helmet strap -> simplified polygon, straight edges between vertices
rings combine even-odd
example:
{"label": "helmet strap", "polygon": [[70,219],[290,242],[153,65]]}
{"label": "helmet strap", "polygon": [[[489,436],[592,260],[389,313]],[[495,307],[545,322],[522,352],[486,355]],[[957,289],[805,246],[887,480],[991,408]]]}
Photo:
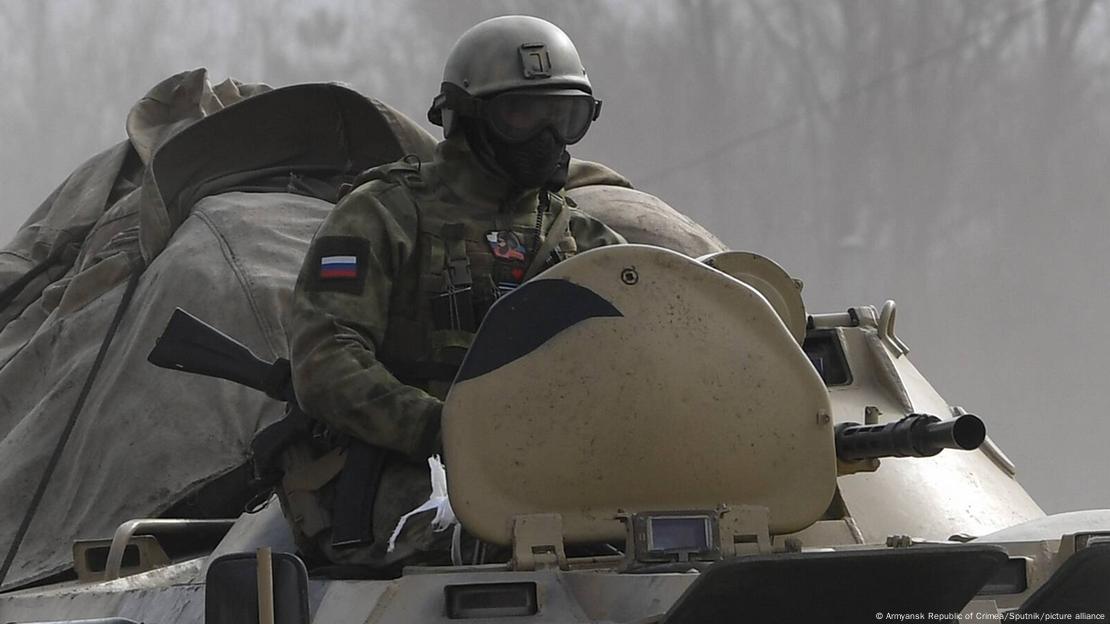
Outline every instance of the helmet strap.
{"label": "helmet strap", "polygon": [[[445,82],[441,84],[441,92],[435,97],[427,115],[429,122],[435,125],[443,127],[445,136],[453,135],[462,117],[478,117],[478,110],[481,105],[478,99],[470,95],[463,89],[453,84]],[[451,115],[445,115],[445,111],[449,111]]]}

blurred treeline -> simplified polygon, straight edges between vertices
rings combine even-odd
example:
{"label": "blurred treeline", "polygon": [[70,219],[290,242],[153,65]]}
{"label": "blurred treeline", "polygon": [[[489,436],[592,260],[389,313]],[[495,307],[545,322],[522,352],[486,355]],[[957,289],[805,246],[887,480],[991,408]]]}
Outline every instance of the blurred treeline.
{"label": "blurred treeline", "polygon": [[561,25],[575,40],[605,107],[600,121],[573,154],[606,162],[706,225],[732,246],[765,253],[805,280],[809,309],[826,312],[895,297],[902,309],[900,328],[918,364],[948,399],[984,416],[994,436],[1019,464],[1020,478],[1049,510],[1110,504],[1110,461],[1102,450],[1110,428],[1099,407],[1110,402],[1102,368],[1110,342],[1103,320],[1109,309],[1103,266],[1110,257],[1110,174],[1110,83],[1108,79],[1110,8],[1106,0],[730,0],[571,2],[318,0],[294,3],[271,0],[166,2],[29,0],[0,2],[0,138],[0,190],[4,198],[0,236],[9,237],[19,222],[70,169],[89,155],[123,138],[123,119],[130,105],[152,85],[174,72],[205,65],[217,81],[225,76],[280,85],[303,81],[342,80],[423,120],[449,46],[466,27],[485,17],[513,12],[541,15]]}

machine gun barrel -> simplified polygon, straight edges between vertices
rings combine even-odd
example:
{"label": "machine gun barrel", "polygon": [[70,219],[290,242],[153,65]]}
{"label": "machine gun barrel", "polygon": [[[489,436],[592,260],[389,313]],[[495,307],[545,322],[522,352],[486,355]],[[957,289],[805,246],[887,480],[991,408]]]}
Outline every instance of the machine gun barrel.
{"label": "machine gun barrel", "polygon": [[935,455],[945,448],[972,450],[978,448],[986,438],[985,424],[973,414],[965,414],[950,420],[942,420],[934,416],[922,414],[911,414],[898,421],[879,425],[861,425],[857,423],[842,423],[836,427],[836,451],[839,458],[844,461],[889,457],[926,457]]}
{"label": "machine gun barrel", "polygon": [[181,309],[177,308],[148,357],[148,361],[160,367],[224,379],[259,390],[276,399],[288,402],[294,401],[288,360],[280,359],[272,363],[265,362],[244,345]]}

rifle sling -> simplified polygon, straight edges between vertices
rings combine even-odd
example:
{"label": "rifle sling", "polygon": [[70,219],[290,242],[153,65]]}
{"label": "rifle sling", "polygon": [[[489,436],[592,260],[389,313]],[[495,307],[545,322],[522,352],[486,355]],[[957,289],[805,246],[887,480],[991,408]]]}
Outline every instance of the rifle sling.
{"label": "rifle sling", "polygon": [[311,435],[312,422],[297,405],[289,404],[284,417],[258,432],[252,440],[250,446],[255,480],[271,484],[281,479],[280,453],[296,440],[303,439]]}

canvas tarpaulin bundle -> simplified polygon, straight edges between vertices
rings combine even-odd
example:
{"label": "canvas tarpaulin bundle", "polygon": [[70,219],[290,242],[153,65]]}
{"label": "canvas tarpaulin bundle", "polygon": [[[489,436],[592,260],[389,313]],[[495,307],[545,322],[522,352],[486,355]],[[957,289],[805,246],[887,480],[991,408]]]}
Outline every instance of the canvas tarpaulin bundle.
{"label": "canvas tarpaulin bundle", "polygon": [[[384,105],[337,85],[301,85],[277,90],[228,82],[211,88],[202,69],[173,76],[157,86],[131,110],[127,124],[129,140],[87,161],[43,203],[0,254],[0,502],[0,557],[10,551],[44,471],[77,403],[82,405],[4,581],[4,587],[19,586],[70,567],[73,540],[108,537],[124,520],[156,516],[188,499],[204,485],[244,464],[253,434],[282,415],[282,406],[259,393],[227,382],[163,370],[146,363],[146,357],[174,308],[183,307],[243,342],[264,359],[287,354],[282,315],[310,238],[333,204],[337,186],[363,170],[409,154],[429,156],[435,141],[415,124]],[[91,370],[134,273],[141,273],[97,372]],[[227,513],[232,499],[194,504],[196,513]]]}
{"label": "canvas tarpaulin bundle", "polygon": [[[283,315],[309,241],[337,198],[338,187],[365,169],[412,154],[430,160],[435,140],[413,122],[382,103],[335,84],[299,85],[278,89],[229,81],[211,87],[204,70],[193,70],[163,80],[133,107],[127,119],[128,140],[98,155],[81,166],[33,213],[0,257],[0,557],[13,554],[2,587],[18,587],[70,568],[74,540],[108,537],[124,521],[170,513],[194,516],[237,515],[246,493],[242,474],[253,435],[282,416],[283,406],[255,391],[225,381],[159,369],[145,360],[175,307],[182,307],[271,360],[288,355]],[[633,242],[660,244],[695,256],[724,248],[710,233],[651,196],[635,191],[624,177],[601,165],[574,160],[571,166],[567,194]]]}

